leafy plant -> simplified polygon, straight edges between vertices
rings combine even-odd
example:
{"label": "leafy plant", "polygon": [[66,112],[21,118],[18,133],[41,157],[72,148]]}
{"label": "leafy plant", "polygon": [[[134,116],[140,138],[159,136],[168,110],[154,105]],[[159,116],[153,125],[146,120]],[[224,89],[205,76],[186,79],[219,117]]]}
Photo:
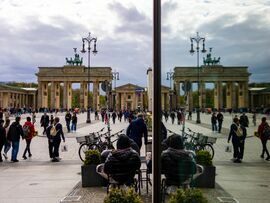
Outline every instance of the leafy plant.
{"label": "leafy plant", "polygon": [[203,195],[201,191],[202,190],[196,189],[188,189],[184,190],[182,189],[178,189],[176,192],[171,194],[170,196],[169,203],[207,203],[208,201]]}
{"label": "leafy plant", "polygon": [[200,150],[196,152],[196,163],[204,166],[211,166],[213,165],[211,157],[211,155],[208,151],[202,150]]}
{"label": "leafy plant", "polygon": [[85,158],[84,165],[92,165],[90,164],[96,165],[100,164],[101,160],[101,156],[99,151],[97,150],[89,150],[85,151]]}
{"label": "leafy plant", "polygon": [[143,202],[139,195],[135,192],[133,188],[130,188],[126,190],[121,189],[113,188],[105,198],[104,201],[104,203],[143,203]]}

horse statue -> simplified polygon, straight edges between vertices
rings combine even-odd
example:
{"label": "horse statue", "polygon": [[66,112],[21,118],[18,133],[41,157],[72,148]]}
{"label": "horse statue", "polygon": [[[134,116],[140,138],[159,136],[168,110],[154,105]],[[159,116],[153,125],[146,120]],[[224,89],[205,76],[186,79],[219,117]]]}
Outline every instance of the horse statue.
{"label": "horse statue", "polygon": [[74,65],[74,62],[72,58],[68,59],[66,56],[66,63],[69,65]]}
{"label": "horse statue", "polygon": [[204,65],[208,65],[208,67],[211,63],[212,64],[211,54],[209,52],[206,57],[206,60],[204,56],[203,58],[203,61]]}
{"label": "horse statue", "polygon": [[217,60],[214,56],[214,58],[212,62],[213,65],[215,65],[220,63],[220,58],[219,56]]}

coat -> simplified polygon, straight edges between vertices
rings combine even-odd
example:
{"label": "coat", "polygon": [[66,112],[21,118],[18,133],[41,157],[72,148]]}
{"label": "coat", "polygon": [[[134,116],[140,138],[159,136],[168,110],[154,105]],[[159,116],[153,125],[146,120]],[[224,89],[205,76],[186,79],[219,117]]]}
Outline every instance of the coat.
{"label": "coat", "polygon": [[140,149],[142,145],[142,138],[144,135],[144,143],[147,144],[148,140],[148,136],[147,127],[143,119],[141,118],[139,118],[131,122],[127,129],[126,133],[129,138],[135,141],[137,145],[138,145]]}
{"label": "coat", "polygon": [[138,153],[136,152],[131,148],[127,148],[127,149],[116,150],[114,151],[110,154],[105,162],[104,167],[104,172],[111,175],[114,180],[118,182],[123,183],[129,182],[129,183],[133,182],[133,179],[137,170],[140,169],[141,163],[141,161]]}
{"label": "coat", "polygon": [[7,137],[8,140],[14,142],[19,142],[20,140],[20,136],[22,137],[24,136],[22,126],[21,127],[20,123],[16,122],[13,122],[10,126]]}
{"label": "coat", "polygon": [[[239,126],[236,123],[233,123],[230,128],[230,134],[229,132],[228,142],[229,142],[231,138],[232,140],[232,142],[235,143],[244,142],[246,138],[247,132],[246,133],[246,129],[245,127],[241,125]],[[243,134],[242,136],[238,136],[237,133],[237,131],[238,127],[240,127],[242,130]]]}
{"label": "coat", "polygon": [[195,160],[193,158],[190,153],[184,150],[179,150],[171,148],[169,148],[161,153],[161,162],[162,174],[164,174],[166,178],[168,185],[179,185],[187,180],[194,174],[195,174],[197,169]]}
{"label": "coat", "polygon": [[23,126],[24,127],[25,126],[29,126],[29,132],[27,136],[25,138],[26,140],[30,140],[34,137],[35,131],[34,125],[30,122],[28,121],[27,120]]}

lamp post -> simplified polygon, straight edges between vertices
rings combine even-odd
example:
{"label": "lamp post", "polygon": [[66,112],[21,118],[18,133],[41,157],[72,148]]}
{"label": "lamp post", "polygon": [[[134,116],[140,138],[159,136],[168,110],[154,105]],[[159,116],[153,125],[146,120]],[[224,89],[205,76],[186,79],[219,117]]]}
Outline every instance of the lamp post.
{"label": "lamp post", "polygon": [[171,82],[173,77],[174,71],[173,73],[170,69],[170,71],[165,74],[167,74],[167,78],[166,79],[170,81],[170,96],[169,94],[170,98],[170,111],[172,111],[172,93],[171,89],[172,91],[172,86]]}
{"label": "lamp post", "polygon": [[206,52],[205,47],[205,38],[200,37],[198,32],[197,31],[197,36],[195,37],[191,37],[190,39],[191,43],[191,47],[190,54],[194,54],[193,43],[194,42],[196,43],[197,59],[197,74],[198,84],[197,82],[198,86],[198,101],[197,118],[196,123],[201,123],[200,116],[200,100],[199,102],[200,98],[200,73],[199,60],[200,42],[202,41],[203,48],[202,48],[201,52],[204,53]]}
{"label": "lamp post", "polygon": [[82,48],[81,53],[86,53],[85,47],[85,43],[88,43],[87,52],[88,50],[88,72],[87,76],[88,80],[87,93],[88,104],[87,111],[87,118],[86,123],[91,123],[90,112],[90,94],[89,96],[90,90],[90,61],[91,45],[92,41],[94,43],[94,47],[92,52],[94,55],[97,54],[96,46],[97,38],[95,37],[91,37],[91,33],[89,31],[89,35],[87,37],[83,37],[82,40]]}
{"label": "lamp post", "polygon": [[113,102],[114,108],[115,111],[116,109],[116,80],[119,80],[119,72],[113,71],[115,72],[112,72],[114,83],[114,88],[115,94],[113,96],[113,100],[114,104]]}

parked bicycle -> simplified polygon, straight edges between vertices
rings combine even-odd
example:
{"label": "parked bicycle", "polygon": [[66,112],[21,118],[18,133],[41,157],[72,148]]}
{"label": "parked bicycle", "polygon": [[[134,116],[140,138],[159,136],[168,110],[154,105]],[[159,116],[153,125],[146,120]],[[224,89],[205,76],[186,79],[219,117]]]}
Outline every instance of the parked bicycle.
{"label": "parked bicycle", "polygon": [[188,128],[187,127],[188,132],[182,132],[182,135],[179,134],[167,129],[169,133],[175,134],[181,136],[183,139],[185,149],[194,151],[195,152],[199,151],[200,150],[205,150],[209,152],[211,156],[212,160],[213,158],[215,153],[214,150],[213,145],[216,141],[216,138],[206,136],[200,133],[197,133]]}
{"label": "parked bicycle", "polygon": [[[108,149],[114,149],[113,143],[118,139],[111,141],[111,138],[115,136],[115,135],[119,136],[124,130],[122,130],[118,132],[111,135],[110,136],[110,131],[109,131],[105,133],[101,134],[104,129],[103,127],[101,130],[97,132],[91,133],[89,135],[80,137],[76,137],[78,143],[80,143],[80,145],[78,153],[81,160],[84,161],[85,159],[85,152],[88,150],[97,150],[101,152]],[[102,140],[103,136],[105,140],[104,141]]]}

